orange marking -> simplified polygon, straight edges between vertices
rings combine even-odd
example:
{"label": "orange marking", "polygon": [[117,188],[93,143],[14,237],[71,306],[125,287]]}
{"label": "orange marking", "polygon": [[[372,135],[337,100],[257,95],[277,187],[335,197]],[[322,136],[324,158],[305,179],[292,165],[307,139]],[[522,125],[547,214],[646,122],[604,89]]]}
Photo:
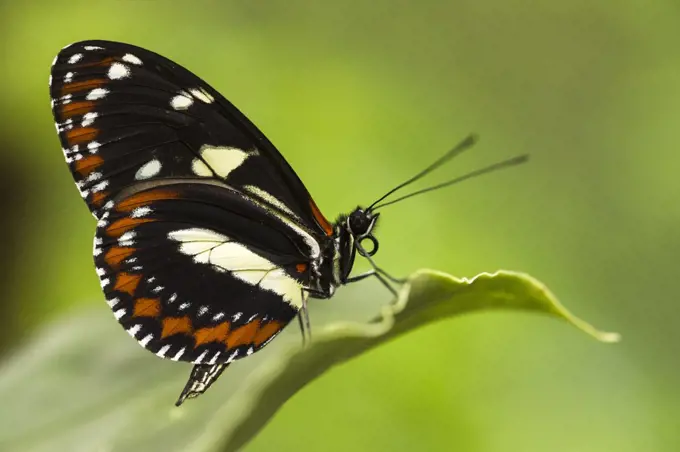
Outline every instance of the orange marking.
{"label": "orange marking", "polygon": [[63,95],[72,94],[81,91],[93,89],[101,86],[107,83],[107,79],[92,79],[70,83],[63,85],[61,93]]}
{"label": "orange marking", "polygon": [[64,119],[66,119],[78,115],[82,115],[92,110],[95,106],[95,102],[89,101],[82,101],[80,102],[75,102],[64,104],[61,108],[61,113]]}
{"label": "orange marking", "polygon": [[92,193],[91,202],[95,207],[100,207],[103,203],[103,201],[109,196],[108,192],[100,191],[102,192],[96,192]]}
{"label": "orange marking", "polygon": [[229,322],[227,321],[221,323],[214,327],[210,327],[202,328],[194,332],[195,346],[196,347],[206,343],[215,342],[224,342],[227,338],[229,334],[230,326]]}
{"label": "orange marking", "polygon": [[126,247],[122,247],[114,246],[109,249],[105,255],[104,259],[107,264],[115,269],[119,267],[120,263],[131,255],[136,251],[136,248]]}
{"label": "orange marking", "polygon": [[126,217],[115,221],[107,227],[106,231],[109,236],[114,237],[119,237],[124,233],[142,224],[151,222],[155,221],[154,219],[142,218],[134,218]]}
{"label": "orange marking", "polygon": [[135,302],[133,313],[133,317],[150,317],[154,318],[159,316],[161,311],[161,307],[159,299],[155,298],[138,298]]}
{"label": "orange marking", "polygon": [[97,155],[92,154],[85,157],[75,161],[74,166],[74,170],[84,177],[93,171],[98,167],[104,162],[103,158]]}
{"label": "orange marking", "polygon": [[91,141],[95,139],[99,133],[99,129],[91,127],[79,127],[66,131],[65,136],[70,146],[76,145]]}
{"label": "orange marking", "polygon": [[131,274],[122,272],[118,274],[116,281],[114,285],[114,290],[116,291],[128,293],[129,295],[133,296],[138,285],[141,279],[141,275],[137,274]]}
{"label": "orange marking", "polygon": [[105,58],[100,60],[96,60],[88,63],[76,64],[70,66],[76,68],[91,67],[102,66],[106,66],[116,61],[118,61],[116,58],[112,57],[107,57]]}
{"label": "orange marking", "polygon": [[191,333],[193,329],[191,321],[187,315],[183,317],[168,317],[163,319],[163,325],[162,329],[161,338],[162,339],[175,334],[186,333]]}
{"label": "orange marking", "polygon": [[246,324],[229,334],[226,340],[227,348],[228,349],[244,345],[250,345],[253,341],[260,326],[260,320],[258,319]]}
{"label": "orange marking", "polygon": [[286,325],[281,322],[277,321],[271,321],[261,326],[261,327],[257,332],[253,340],[254,344],[259,347],[265,342],[280,331]]}
{"label": "orange marking", "polygon": [[315,203],[313,199],[310,198],[310,206],[314,217],[318,223],[322,228],[325,232],[327,236],[333,236],[333,227],[331,223],[325,218]]}
{"label": "orange marking", "polygon": [[177,192],[167,189],[156,189],[138,193],[131,196],[120,202],[117,207],[118,210],[124,212],[129,212],[138,207],[147,205],[152,202],[157,200],[172,199],[180,197]]}
{"label": "orange marking", "polygon": [[302,273],[303,273],[307,270],[308,266],[306,263],[299,263],[301,264],[297,264],[296,267],[297,272]]}

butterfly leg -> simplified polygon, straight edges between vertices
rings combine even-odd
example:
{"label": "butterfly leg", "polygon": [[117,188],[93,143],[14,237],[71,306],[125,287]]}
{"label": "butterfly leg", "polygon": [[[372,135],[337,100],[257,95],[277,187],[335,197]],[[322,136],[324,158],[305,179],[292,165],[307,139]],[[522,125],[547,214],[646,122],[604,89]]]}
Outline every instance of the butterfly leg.
{"label": "butterfly leg", "polygon": [[311,326],[307,304],[307,293],[302,289],[302,298],[303,302],[302,307],[298,313],[299,324],[302,336],[302,342],[304,346],[311,342]]}
{"label": "butterfly leg", "polygon": [[374,276],[396,297],[398,296],[395,288],[388,282],[388,278],[389,279],[394,282],[399,282],[393,280],[389,277],[383,276],[380,269],[373,269],[359,275],[354,276],[346,279],[345,284],[360,281],[368,277]]}
{"label": "butterfly leg", "polygon": [[373,269],[367,272],[347,279],[344,283],[359,281],[370,276],[374,276],[397,298],[397,292],[388,281],[388,280],[396,284],[402,284],[406,282],[406,278],[396,278],[392,276],[376,264],[369,253],[366,252],[360,243],[356,243],[355,245],[361,255],[367,259]]}
{"label": "butterfly leg", "polygon": [[175,404],[176,406],[180,406],[186,399],[197,397],[206,391],[228,366],[228,363],[223,363],[214,365],[200,364],[194,365],[189,379]]}

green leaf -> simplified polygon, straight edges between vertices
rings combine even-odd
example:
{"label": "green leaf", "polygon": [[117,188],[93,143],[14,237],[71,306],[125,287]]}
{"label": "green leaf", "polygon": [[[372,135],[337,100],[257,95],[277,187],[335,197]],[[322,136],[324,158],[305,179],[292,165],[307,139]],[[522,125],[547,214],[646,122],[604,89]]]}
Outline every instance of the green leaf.
{"label": "green leaf", "polygon": [[0,397],[5,407],[12,407],[13,414],[0,422],[0,449],[40,451],[71,450],[144,451],[232,451],[241,449],[264,427],[282,405],[298,391],[329,369],[393,338],[430,323],[469,312],[493,309],[512,309],[539,312],[565,320],[601,342],[616,342],[620,337],[614,333],[603,333],[568,312],[540,282],[526,275],[504,271],[493,274],[482,274],[470,279],[459,279],[434,271],[419,271],[411,276],[400,292],[397,302],[383,307],[381,313],[371,323],[337,322],[313,330],[313,343],[302,349],[298,338],[278,339],[266,350],[236,364],[204,395],[176,409],[173,404],[187,377],[190,366],[153,358],[145,351],[131,342],[104,310],[73,316],[48,328],[4,365],[0,372]]}

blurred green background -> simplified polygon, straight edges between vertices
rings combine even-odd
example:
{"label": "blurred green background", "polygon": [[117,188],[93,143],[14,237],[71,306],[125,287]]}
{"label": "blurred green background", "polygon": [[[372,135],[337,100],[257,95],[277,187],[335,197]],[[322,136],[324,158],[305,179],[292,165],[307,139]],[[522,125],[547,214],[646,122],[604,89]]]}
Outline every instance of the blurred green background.
{"label": "blurred green background", "polygon": [[[383,210],[378,261],[400,276],[425,266],[465,277],[502,268],[528,272],[546,283],[570,309],[601,327],[623,333],[623,343],[604,346],[558,322],[512,312],[475,315],[440,323],[407,336],[332,371],[292,398],[247,450],[352,451],[677,451],[680,443],[680,326],[676,286],[680,253],[680,126],[680,6],[676,0],[640,1],[431,1],[101,2],[1,2],[0,117],[2,212],[0,223],[3,250],[0,349],[7,358],[44,323],[88,306],[106,311],[91,258],[94,222],[73,185],[54,130],[47,84],[51,60],[62,47],[79,39],[116,39],[149,48],[186,66],[228,97],[266,133],[294,167],[328,218],[370,201],[433,160],[472,130],[482,135],[476,148],[433,175],[431,183],[528,151],[531,163]],[[360,289],[344,289],[331,301],[313,301],[312,318],[328,320],[351,318],[362,297],[389,297],[368,281]],[[11,415],[13,407],[0,403],[0,418]],[[139,347],[120,330],[120,340]]]}

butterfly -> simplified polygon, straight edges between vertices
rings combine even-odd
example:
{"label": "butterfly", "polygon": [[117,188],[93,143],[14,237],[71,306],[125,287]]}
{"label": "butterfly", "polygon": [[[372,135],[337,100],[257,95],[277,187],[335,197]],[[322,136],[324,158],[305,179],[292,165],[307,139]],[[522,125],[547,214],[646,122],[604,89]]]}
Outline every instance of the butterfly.
{"label": "butterfly", "polygon": [[[339,286],[374,276],[394,293],[393,283],[401,282],[377,266],[371,257],[378,251],[378,242],[373,233],[381,207],[485,172],[524,161],[525,156],[503,162],[468,175],[385,202],[386,198],[474,144],[472,135],[420,173],[396,187],[368,207],[359,207],[331,222],[323,214],[293,169],[263,133],[215,89],[180,65],[149,50],[119,42],[92,40],[71,44],[60,51],[53,62],[50,77],[51,106],[64,155],[79,192],[97,222],[93,250],[95,267],[107,302],[118,322],[141,346],[162,358],[193,363],[193,370],[175,405],[205,392],[227,366],[262,349],[297,316],[305,339],[310,331],[307,303],[309,298],[330,299]],[[369,261],[373,269],[358,275],[350,275],[357,253]]]}

